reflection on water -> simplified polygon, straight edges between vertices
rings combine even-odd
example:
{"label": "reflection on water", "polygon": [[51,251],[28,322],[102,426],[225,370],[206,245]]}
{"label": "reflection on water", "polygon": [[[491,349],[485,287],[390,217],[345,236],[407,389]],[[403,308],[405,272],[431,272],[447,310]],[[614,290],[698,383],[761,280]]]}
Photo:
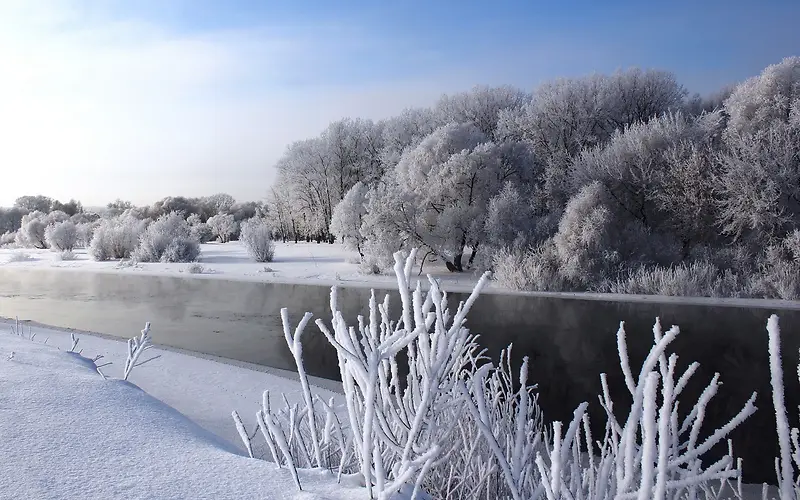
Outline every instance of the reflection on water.
{"label": "reflection on water", "polygon": [[[800,311],[713,306],[610,302],[487,294],[477,300],[467,323],[495,360],[503,346],[513,343],[512,358],[517,367],[523,355],[530,358],[530,380],[539,383],[539,401],[548,419],[567,421],[578,404],[588,400],[594,425],[600,426],[604,418],[596,398],[601,390],[599,373],[607,373],[616,408],[622,413],[630,403],[618,363],[615,335],[621,320],[625,321],[632,366],[636,374],[652,342],[652,327],[655,317],[660,317],[665,330],[678,323],[682,333],[672,345],[682,369],[694,360],[702,364],[682,397],[684,413],[717,371],[724,383],[707,411],[705,432],[724,424],[739,410],[753,391],[758,391],[757,413],[733,433],[734,452],[743,458],[748,481],[774,480],[772,458],[778,454],[768,366],[766,320],[775,311],[781,318],[789,421],[796,426],[799,385],[794,371],[798,361]],[[53,325],[130,337],[137,333],[145,321],[152,321],[155,342],[172,346],[285,369],[293,369],[290,352],[284,343],[279,308],[288,307],[294,325],[306,310],[329,321],[329,287],[77,272],[0,269],[0,316],[15,316]],[[304,353],[308,374],[335,379],[338,371],[335,352],[312,323],[304,336]],[[341,289],[339,304],[351,325],[358,314],[365,314],[369,289]],[[450,295],[451,306],[467,297],[461,293]],[[396,313],[399,299],[394,295],[391,302]]]}

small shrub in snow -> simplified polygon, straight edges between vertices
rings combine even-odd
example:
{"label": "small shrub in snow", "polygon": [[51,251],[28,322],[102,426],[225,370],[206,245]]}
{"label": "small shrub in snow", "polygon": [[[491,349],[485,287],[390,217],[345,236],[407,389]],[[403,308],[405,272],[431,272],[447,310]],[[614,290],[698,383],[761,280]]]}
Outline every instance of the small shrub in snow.
{"label": "small shrub in snow", "polygon": [[135,258],[141,262],[190,262],[196,260],[200,253],[199,242],[191,237],[189,225],[178,212],[171,212],[160,217],[146,228],[140,237],[138,246],[135,251]]}
{"label": "small shrub in snow", "polygon": [[143,352],[153,347],[152,340],[150,336],[150,324],[148,321],[143,329],[140,336],[129,339],[127,344],[128,350],[123,372],[123,380],[127,380],[134,368],[161,356],[159,355],[155,356],[140,362],[139,358]]}
{"label": "small shrub in snow", "polygon": [[77,255],[71,250],[64,250],[57,255],[57,259],[61,261],[73,261],[77,260]]}
{"label": "small shrub in snow", "polygon": [[246,248],[250,256],[258,262],[271,262],[274,258],[275,244],[272,238],[272,230],[270,225],[264,218],[252,218],[242,224],[241,229],[240,240]]}
{"label": "small shrub in snow", "polygon": [[186,268],[186,272],[190,274],[202,274],[205,272],[205,268],[202,264],[196,262],[189,264]]}
{"label": "small shrub in snow", "polygon": [[146,223],[130,215],[122,215],[117,217],[102,220],[94,232],[89,248],[89,254],[94,260],[101,261],[120,259],[130,259],[139,242],[139,237],[144,230]]}
{"label": "small shrub in snow", "polygon": [[233,235],[237,233],[238,229],[238,224],[233,215],[225,214],[217,214],[207,220],[207,224],[211,227],[213,234],[219,238],[220,242],[225,243],[229,241]]}
{"label": "small shrub in snow", "polygon": [[71,251],[76,247],[79,237],[76,225],[72,222],[68,220],[53,223],[46,227],[45,234],[46,241],[50,248],[57,251]]}

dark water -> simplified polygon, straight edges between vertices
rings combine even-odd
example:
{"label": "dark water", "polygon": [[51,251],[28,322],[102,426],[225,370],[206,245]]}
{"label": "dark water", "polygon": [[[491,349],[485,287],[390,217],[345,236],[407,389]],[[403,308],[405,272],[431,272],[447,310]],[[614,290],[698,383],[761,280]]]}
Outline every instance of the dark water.
{"label": "dark water", "polygon": [[[635,377],[652,342],[652,324],[659,315],[665,330],[674,323],[681,327],[681,334],[672,346],[683,369],[693,360],[702,364],[681,398],[681,409],[687,412],[716,371],[724,382],[707,411],[704,435],[727,422],[756,390],[758,411],[732,434],[735,454],[743,458],[747,482],[774,481],[773,459],[778,453],[768,363],[766,320],[772,312],[779,314],[782,330],[787,405],[791,424],[795,426],[800,399],[796,368],[798,362],[800,310],[617,302],[488,294],[479,297],[467,321],[495,361],[501,349],[513,342],[513,359],[517,365],[524,354],[530,357],[530,380],[539,383],[539,401],[547,420],[569,420],[575,407],[584,400],[590,402],[590,414],[600,433],[604,419],[596,397],[601,391],[599,373],[607,372],[616,408],[624,412],[630,402],[618,363],[616,335],[620,320],[625,320],[630,355]],[[279,309],[288,306],[294,326],[306,310],[329,323],[329,288],[320,286],[239,282],[211,279],[190,279],[76,272],[0,269],[0,316],[30,319],[46,324],[129,337],[136,335],[146,321],[152,322],[153,339],[162,344],[285,369],[294,368],[283,338]],[[312,321],[303,340],[308,374],[329,378],[338,377],[334,352]],[[339,305],[351,325],[365,311],[369,289],[340,289]],[[467,297],[462,294],[451,294],[451,305]],[[399,298],[392,297],[393,310],[398,311]]]}

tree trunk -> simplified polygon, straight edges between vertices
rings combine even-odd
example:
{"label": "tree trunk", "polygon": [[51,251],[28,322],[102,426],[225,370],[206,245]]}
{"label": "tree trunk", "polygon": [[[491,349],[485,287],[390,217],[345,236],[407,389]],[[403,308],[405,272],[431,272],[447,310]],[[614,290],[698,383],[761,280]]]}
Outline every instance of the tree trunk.
{"label": "tree trunk", "polygon": [[472,248],[471,254],[468,263],[468,267],[472,267],[476,256],[479,244],[477,242]]}

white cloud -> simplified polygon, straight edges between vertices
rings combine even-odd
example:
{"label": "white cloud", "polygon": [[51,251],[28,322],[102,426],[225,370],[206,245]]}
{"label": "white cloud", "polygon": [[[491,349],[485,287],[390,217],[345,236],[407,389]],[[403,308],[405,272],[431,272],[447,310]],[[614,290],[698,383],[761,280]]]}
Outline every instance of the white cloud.
{"label": "white cloud", "polygon": [[62,199],[75,197],[87,204],[104,203],[118,197],[146,204],[167,195],[201,195],[223,190],[243,199],[263,197],[272,177],[271,167],[289,142],[316,134],[331,121],[346,116],[385,117],[408,106],[431,104],[442,92],[462,88],[460,75],[420,75],[405,81],[355,86],[305,85],[294,88],[285,82],[310,78],[316,60],[332,66],[341,54],[361,42],[356,37],[326,38],[326,30],[280,30],[268,28],[183,34],[140,20],[118,19],[61,1],[10,0],[0,4],[0,124],[1,205],[8,205],[19,195],[40,193]]}

